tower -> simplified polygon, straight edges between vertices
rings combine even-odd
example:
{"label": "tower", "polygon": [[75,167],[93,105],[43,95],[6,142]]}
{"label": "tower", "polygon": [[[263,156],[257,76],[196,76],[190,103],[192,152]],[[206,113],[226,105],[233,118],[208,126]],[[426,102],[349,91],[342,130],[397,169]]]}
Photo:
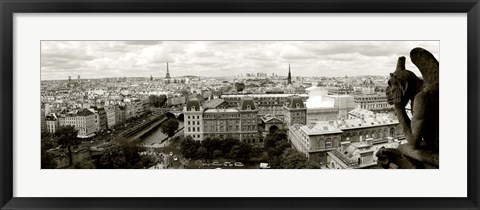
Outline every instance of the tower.
{"label": "tower", "polygon": [[71,76],[69,76],[68,79],[69,82],[71,82]]}
{"label": "tower", "polygon": [[307,110],[303,101],[301,97],[296,95],[287,98],[287,100],[284,105],[283,107],[284,113],[284,121],[287,127],[287,128],[293,125],[294,124],[298,124],[305,125],[306,123],[306,110]]}
{"label": "tower", "polygon": [[165,79],[170,79],[171,78],[169,72],[168,61],[167,64],[167,71]]}
{"label": "tower", "polygon": [[204,109],[201,105],[200,101],[195,97],[194,97],[187,100],[186,105],[183,109],[184,117],[185,121],[184,126],[184,136],[187,137],[189,136],[196,140],[202,141],[204,138],[203,117]]}
{"label": "tower", "polygon": [[290,68],[290,64],[289,62],[289,67],[288,76],[288,80],[287,78],[288,82],[287,84],[292,84],[291,81],[291,73]]}
{"label": "tower", "polygon": [[153,76],[151,74],[150,81],[153,81]]}

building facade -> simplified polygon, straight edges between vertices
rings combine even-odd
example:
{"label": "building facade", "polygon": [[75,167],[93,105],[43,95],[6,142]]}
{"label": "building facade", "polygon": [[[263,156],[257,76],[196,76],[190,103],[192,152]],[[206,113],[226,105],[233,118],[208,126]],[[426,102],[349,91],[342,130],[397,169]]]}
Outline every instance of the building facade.
{"label": "building facade", "polygon": [[327,163],[324,167],[331,169],[349,169],[372,168],[377,168],[377,161],[376,152],[381,148],[397,148],[401,144],[406,143],[403,141],[393,140],[391,139],[383,141],[373,141],[373,139],[369,139],[364,142],[356,142],[352,143],[348,142],[344,142],[341,147],[331,151],[327,153]]}
{"label": "building facade", "polygon": [[305,125],[306,123],[307,109],[301,97],[297,96],[289,96],[283,107],[284,111],[284,121],[287,128],[294,124],[298,124]]}
{"label": "building facade", "polygon": [[335,149],[340,147],[342,130],[336,128],[327,122],[313,122],[306,125],[295,124],[289,127],[288,138],[296,150],[306,155],[306,157],[322,166],[324,166],[327,162],[327,153]]}
{"label": "building facade", "polygon": [[49,115],[48,115],[45,117],[46,131],[53,134],[54,133],[58,130],[59,126],[59,124],[57,116],[53,113]]}
{"label": "building facade", "polygon": [[243,98],[237,108],[218,108],[204,109],[197,98],[193,98],[189,100],[184,108],[184,113],[185,125],[184,135],[192,137],[195,140],[203,140],[206,138],[234,138],[247,143],[259,143],[258,132],[258,124],[257,120],[258,116],[258,110],[252,98]]}
{"label": "building facade", "polygon": [[184,116],[184,133],[185,137],[189,136],[193,138],[195,140],[202,140],[204,139],[203,132],[203,112],[204,110],[200,103],[200,101],[196,98],[191,98],[186,104],[186,105],[183,110]]}
{"label": "building facade", "polygon": [[59,126],[73,126],[78,132],[77,137],[82,138],[86,138],[93,137],[97,131],[96,114],[89,109],[82,108],[82,109],[71,111],[63,110],[58,118]]}
{"label": "building facade", "polygon": [[[392,119],[386,115],[377,115],[376,117],[325,121],[307,123],[306,125],[295,124],[289,127],[289,140],[295,148],[317,163],[322,167],[327,167],[328,163],[328,151],[335,155],[335,149],[352,145],[361,152],[356,154],[371,155],[371,153],[367,153],[365,149],[362,145],[368,144],[370,149],[375,152],[379,149],[378,145],[385,144],[382,146],[390,148],[390,143],[404,140],[403,132],[397,120]],[[371,163],[366,159],[359,162],[363,164],[358,164],[358,157],[356,167],[363,167],[367,165]],[[353,167],[354,162],[350,163],[346,163],[349,167]],[[341,149],[340,152],[346,152]],[[375,157],[371,158],[376,161]]]}
{"label": "building facade", "polygon": [[107,124],[108,128],[113,128],[116,124],[116,115],[117,117],[116,110],[116,105],[111,105],[105,108],[105,109],[107,120]]}
{"label": "building facade", "polygon": [[[256,94],[242,95],[239,94],[235,95],[221,95],[220,98],[224,99],[229,107],[239,107],[242,98],[252,98],[257,106],[259,118],[258,119],[262,116],[268,115],[272,115],[283,121],[284,115],[284,111],[283,106],[287,100],[288,97],[295,95],[296,94]],[[304,102],[308,98],[308,94],[300,94],[298,95]]]}
{"label": "building facade", "polygon": [[359,95],[354,95],[354,101],[356,105],[357,108],[365,109],[374,111],[378,111],[382,110],[391,109],[393,108],[393,106],[388,104],[386,95],[383,93],[377,93],[375,94],[371,94],[365,95],[367,94]]}

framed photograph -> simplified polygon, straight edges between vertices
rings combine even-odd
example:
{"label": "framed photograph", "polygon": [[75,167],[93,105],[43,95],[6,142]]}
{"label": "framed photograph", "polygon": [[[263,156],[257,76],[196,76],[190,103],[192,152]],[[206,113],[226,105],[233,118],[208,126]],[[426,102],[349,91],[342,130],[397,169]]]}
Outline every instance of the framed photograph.
{"label": "framed photograph", "polygon": [[331,2],[318,0],[302,2],[286,1],[161,1],[41,1],[1,1],[1,46],[2,50],[1,103],[1,209],[118,209],[274,209],[338,209],[377,208],[410,209],[429,208],[478,209],[478,92],[479,10],[478,1],[348,1]]}

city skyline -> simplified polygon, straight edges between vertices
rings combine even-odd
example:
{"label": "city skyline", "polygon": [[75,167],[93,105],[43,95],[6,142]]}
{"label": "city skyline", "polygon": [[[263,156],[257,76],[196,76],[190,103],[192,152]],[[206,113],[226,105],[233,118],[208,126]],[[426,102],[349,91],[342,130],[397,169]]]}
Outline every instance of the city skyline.
{"label": "city skyline", "polygon": [[[396,59],[400,56],[408,57],[409,50],[414,47],[422,47],[430,50],[435,57],[439,60],[439,41],[433,41],[41,41],[41,80],[66,80],[70,76],[75,80],[79,74],[82,79],[94,79],[118,77],[149,77],[160,78],[166,76],[166,65],[168,61],[171,77],[191,76],[212,77],[236,76],[241,74],[262,72],[270,75],[287,76],[290,63],[293,77],[299,76],[304,77],[314,76],[318,77],[359,76],[368,75],[385,76],[394,71]],[[417,68],[408,60],[405,66],[419,76],[421,75]]]}

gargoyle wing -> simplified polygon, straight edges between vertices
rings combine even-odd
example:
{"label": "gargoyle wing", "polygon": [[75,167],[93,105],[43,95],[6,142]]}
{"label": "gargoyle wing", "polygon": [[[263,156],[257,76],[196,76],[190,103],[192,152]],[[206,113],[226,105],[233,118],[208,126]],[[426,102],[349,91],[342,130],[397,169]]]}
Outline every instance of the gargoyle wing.
{"label": "gargoyle wing", "polygon": [[411,50],[410,55],[411,60],[415,64],[422,74],[424,82],[424,91],[438,91],[439,85],[438,87],[439,81],[439,63],[433,55],[428,51],[422,48],[418,47]]}

